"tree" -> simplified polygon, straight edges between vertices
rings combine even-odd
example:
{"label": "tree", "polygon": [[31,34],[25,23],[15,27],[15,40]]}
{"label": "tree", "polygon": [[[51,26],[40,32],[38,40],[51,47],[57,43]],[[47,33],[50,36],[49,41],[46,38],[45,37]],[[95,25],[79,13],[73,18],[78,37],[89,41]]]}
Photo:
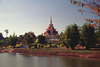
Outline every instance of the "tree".
{"label": "tree", "polygon": [[38,43],[42,44],[46,43],[45,37],[43,35],[39,35],[38,38]]}
{"label": "tree", "polygon": [[[87,12],[93,14],[94,14],[99,17],[100,15],[100,0],[70,0],[71,4],[73,4],[79,6],[80,7],[84,7],[81,9],[77,10],[82,13],[80,14],[83,14],[83,12]],[[85,18],[86,21],[92,23],[89,25],[96,27],[94,26],[99,26],[100,24],[100,19],[93,19]],[[89,9],[88,11],[84,9],[82,9],[85,7]],[[89,10],[90,10],[90,11],[89,12]]]}
{"label": "tree", "polygon": [[22,41],[24,37],[24,35],[20,35],[18,38],[18,43],[22,43]]}
{"label": "tree", "polygon": [[69,46],[67,42],[67,38],[65,34],[66,33],[61,32],[60,35],[59,39],[60,37],[60,43],[63,44],[68,48],[69,48]]}
{"label": "tree", "polygon": [[97,33],[97,43],[100,44],[100,26],[98,26],[97,31],[96,35]]}
{"label": "tree", "polygon": [[34,42],[36,38],[36,37],[33,32],[28,32],[27,34],[26,32],[22,41],[23,44],[28,45],[34,43]]}
{"label": "tree", "polygon": [[64,39],[64,33],[62,31],[59,36],[60,40],[60,43],[63,44],[65,43],[63,43]]}
{"label": "tree", "polygon": [[15,46],[18,40],[17,37],[17,35],[13,34],[12,36],[11,34],[9,38],[8,36],[7,43],[13,46]]}
{"label": "tree", "polygon": [[4,38],[1,32],[0,35],[0,42],[3,38],[4,40]]}
{"label": "tree", "polygon": [[97,31],[97,38],[99,38],[100,40],[100,26],[98,26]]}
{"label": "tree", "polygon": [[5,44],[4,40],[1,40],[0,42],[0,46],[4,46]]}
{"label": "tree", "polygon": [[78,44],[79,44],[80,37],[78,27],[76,24],[72,24],[72,25],[67,26],[64,34],[65,38],[64,39],[64,43],[68,44],[71,48],[71,49],[75,49],[73,48]]}
{"label": "tree", "polygon": [[86,23],[82,26],[82,30],[81,33],[82,31],[81,36],[82,38],[81,39],[83,44],[81,45],[86,46],[86,49],[90,49],[90,47],[96,44],[96,40],[95,31],[94,27],[88,26],[90,25]]}

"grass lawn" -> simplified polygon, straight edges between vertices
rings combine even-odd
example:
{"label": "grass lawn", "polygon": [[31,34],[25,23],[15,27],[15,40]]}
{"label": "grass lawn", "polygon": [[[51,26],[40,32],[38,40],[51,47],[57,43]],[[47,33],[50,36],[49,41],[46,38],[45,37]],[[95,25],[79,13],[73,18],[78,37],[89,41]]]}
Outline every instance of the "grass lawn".
{"label": "grass lawn", "polygon": [[[92,53],[97,51],[89,50],[73,50],[66,48],[41,48],[39,49],[35,48],[33,49],[27,49],[29,50],[25,49],[23,50],[28,51],[33,51],[46,52],[60,52],[73,53]],[[99,50],[98,52],[100,52]]]}

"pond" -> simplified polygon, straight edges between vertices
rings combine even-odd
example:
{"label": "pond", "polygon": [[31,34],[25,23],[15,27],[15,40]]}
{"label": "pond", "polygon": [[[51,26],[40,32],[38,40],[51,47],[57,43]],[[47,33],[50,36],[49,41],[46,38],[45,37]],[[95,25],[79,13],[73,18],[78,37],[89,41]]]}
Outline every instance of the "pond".
{"label": "pond", "polygon": [[0,67],[100,67],[100,60],[96,59],[90,59],[76,58],[69,57],[55,56],[36,56],[29,54],[14,53],[0,53]]}

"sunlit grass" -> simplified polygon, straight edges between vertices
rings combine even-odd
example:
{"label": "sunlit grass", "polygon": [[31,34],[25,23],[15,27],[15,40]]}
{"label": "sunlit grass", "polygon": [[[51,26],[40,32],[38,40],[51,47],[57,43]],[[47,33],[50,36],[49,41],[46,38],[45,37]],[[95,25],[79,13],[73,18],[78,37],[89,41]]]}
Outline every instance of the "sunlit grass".
{"label": "sunlit grass", "polygon": [[33,49],[24,49],[24,51],[29,51],[42,52],[60,52],[73,53],[92,53],[96,51],[86,50],[69,50],[57,48],[43,48],[39,49],[35,48]]}

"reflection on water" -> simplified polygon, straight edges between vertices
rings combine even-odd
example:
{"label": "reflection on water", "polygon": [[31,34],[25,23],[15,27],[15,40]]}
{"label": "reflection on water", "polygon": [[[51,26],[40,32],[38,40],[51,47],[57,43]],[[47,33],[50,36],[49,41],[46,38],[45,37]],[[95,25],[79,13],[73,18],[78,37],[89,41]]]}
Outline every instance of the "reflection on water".
{"label": "reflection on water", "polygon": [[65,66],[70,67],[100,67],[100,60],[95,60],[89,59],[77,58],[68,58],[62,57],[61,60],[63,63],[63,65],[66,65],[63,67],[67,67]]}
{"label": "reflection on water", "polygon": [[0,53],[0,67],[100,67],[100,60],[85,59],[81,58],[75,58],[67,57],[53,56],[35,56],[28,54],[13,53]]}

